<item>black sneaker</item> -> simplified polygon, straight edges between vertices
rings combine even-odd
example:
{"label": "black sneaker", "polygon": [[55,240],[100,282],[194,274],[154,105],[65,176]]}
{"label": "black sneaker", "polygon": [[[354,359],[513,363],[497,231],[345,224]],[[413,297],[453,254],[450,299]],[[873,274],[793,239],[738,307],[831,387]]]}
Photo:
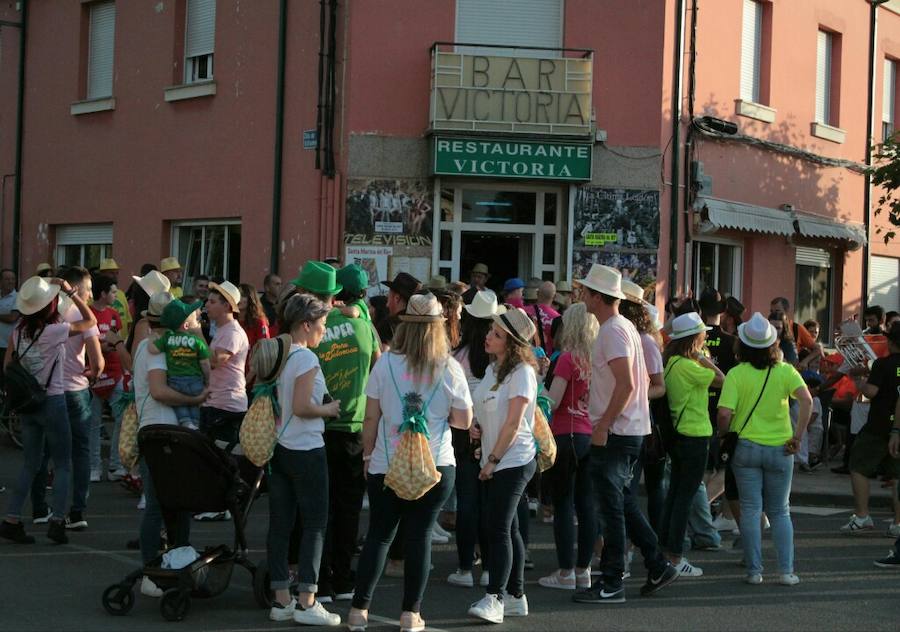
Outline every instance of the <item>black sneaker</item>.
{"label": "black sneaker", "polygon": [[49,508],[45,506],[34,511],[32,520],[33,524],[45,524],[49,522],[52,512]]}
{"label": "black sneaker", "polygon": [[892,550],[887,557],[874,561],[874,565],[879,568],[891,569],[900,570],[900,555],[896,550]]}
{"label": "black sneaker", "polygon": [[573,601],[577,603],[600,604],[606,604],[625,603],[624,585],[614,589],[609,589],[601,583],[600,585],[587,589],[577,590],[572,597]]}
{"label": "black sneaker", "polygon": [[69,540],[66,534],[66,526],[65,522],[61,520],[51,519],[49,523],[47,537],[58,544],[66,544]]}
{"label": "black sneaker", "polygon": [[34,537],[26,534],[22,523],[11,523],[4,520],[0,523],[0,537],[7,539],[19,544],[33,544],[35,541]]}
{"label": "black sneaker", "polygon": [[79,531],[87,528],[88,524],[82,512],[72,510],[66,518],[65,525],[66,529]]}
{"label": "black sneaker", "polygon": [[675,581],[678,577],[678,572],[674,566],[670,563],[666,561],[666,565],[657,573],[651,572],[648,575],[647,580],[640,590],[641,596],[648,596],[654,593]]}

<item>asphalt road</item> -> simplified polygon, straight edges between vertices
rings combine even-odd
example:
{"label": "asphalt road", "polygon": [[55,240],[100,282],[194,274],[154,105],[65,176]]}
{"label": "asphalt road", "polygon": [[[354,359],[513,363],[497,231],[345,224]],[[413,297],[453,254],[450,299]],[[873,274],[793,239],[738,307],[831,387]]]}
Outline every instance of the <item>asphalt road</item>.
{"label": "asphalt road", "polygon": [[[789,589],[769,581],[761,586],[744,585],[739,553],[730,551],[693,553],[691,560],[706,570],[703,578],[681,579],[655,596],[642,599],[637,591],[645,576],[640,564],[635,564],[635,578],[627,582],[627,603],[619,605],[593,606],[571,603],[570,593],[540,588],[536,580],[555,566],[551,526],[533,521],[531,550],[537,569],[527,573],[527,592],[532,614],[525,619],[509,619],[500,628],[507,630],[845,630],[897,630],[900,626],[900,573],[875,569],[871,560],[884,555],[892,543],[883,533],[887,513],[876,514],[879,532],[850,537],[836,532],[850,512],[840,508],[794,507],[797,566],[802,583]],[[236,567],[230,588],[218,598],[194,601],[186,621],[168,624],[161,618],[156,600],[138,596],[134,610],[125,618],[107,616],[101,605],[102,590],[138,566],[139,555],[125,548],[126,541],[135,537],[140,519],[135,499],[116,483],[93,483],[86,531],[72,534],[70,545],[54,546],[45,537],[45,528],[27,527],[39,540],[29,547],[0,542],[0,630],[55,630],[59,631],[188,629],[230,631],[271,630],[291,625],[268,622],[266,611],[255,608],[249,574]],[[467,606],[481,596],[480,590],[449,587],[443,579],[455,569],[455,551],[452,544],[435,547],[433,571],[422,612],[431,630],[474,630],[489,627],[466,617]],[[395,630],[400,608],[400,580],[382,578],[373,605],[369,630]],[[267,526],[267,502],[264,496],[254,507],[249,523],[249,540],[254,559],[264,557],[264,539]],[[232,541],[231,523],[194,523],[191,540],[196,547]],[[0,485],[11,486],[22,455],[5,443],[0,444]],[[774,568],[774,553],[768,538],[763,553],[770,570]],[[332,609],[345,617],[350,604],[342,603]],[[8,490],[0,499],[4,509],[9,496]]]}

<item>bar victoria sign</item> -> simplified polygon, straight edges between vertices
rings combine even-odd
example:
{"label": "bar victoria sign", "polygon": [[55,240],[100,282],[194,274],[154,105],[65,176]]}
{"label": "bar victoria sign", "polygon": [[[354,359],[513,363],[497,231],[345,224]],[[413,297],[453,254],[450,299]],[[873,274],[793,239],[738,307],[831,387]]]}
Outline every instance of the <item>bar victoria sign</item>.
{"label": "bar victoria sign", "polygon": [[592,161],[592,146],[588,143],[579,143],[451,138],[436,136],[434,140],[434,162],[433,171],[435,175],[471,176],[561,180],[572,181],[591,181]]}

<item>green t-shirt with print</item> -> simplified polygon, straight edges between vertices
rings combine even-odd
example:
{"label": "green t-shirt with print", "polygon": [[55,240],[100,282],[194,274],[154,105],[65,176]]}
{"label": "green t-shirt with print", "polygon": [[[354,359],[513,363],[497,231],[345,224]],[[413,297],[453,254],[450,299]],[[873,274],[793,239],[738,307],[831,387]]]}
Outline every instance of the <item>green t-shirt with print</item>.
{"label": "green t-shirt with print", "polygon": [[[726,377],[719,401],[719,407],[732,410],[733,414],[730,430],[740,433],[740,437],[761,445],[772,446],[782,445],[794,435],[789,412],[789,400],[797,389],[805,386],[803,379],[794,367],[789,364],[781,362],[772,367],[768,382],[765,383],[767,370],[758,370],[748,363],[742,363],[731,369]],[[745,428],[740,431],[758,398],[759,402]],[[764,383],[765,390],[760,398]]]}
{"label": "green t-shirt with print", "polygon": [[672,356],[667,363],[664,375],[667,395],[673,423],[677,422],[677,432],[682,435],[692,437],[708,437],[713,434],[708,411],[709,387],[715,377],[715,372],[711,369],[700,365],[697,361],[680,356]]}
{"label": "green t-shirt with print", "polygon": [[175,377],[189,377],[204,376],[199,361],[209,359],[210,355],[209,349],[205,341],[200,337],[190,332],[166,330],[166,332],[155,341],[155,347],[166,354],[167,375]]}
{"label": "green t-shirt with print", "polygon": [[369,311],[368,306],[365,299],[361,298],[356,300],[349,303],[348,306],[357,307],[360,311],[360,318],[366,321],[371,322],[371,317]]}
{"label": "green t-shirt with print", "polygon": [[365,393],[372,357],[377,344],[376,336],[371,323],[363,318],[348,318],[337,309],[332,309],[326,319],[326,332],[318,347],[313,350],[318,357],[330,396],[341,403],[341,410],[338,419],[326,419],[326,429],[348,432],[361,432],[365,413],[366,400]]}

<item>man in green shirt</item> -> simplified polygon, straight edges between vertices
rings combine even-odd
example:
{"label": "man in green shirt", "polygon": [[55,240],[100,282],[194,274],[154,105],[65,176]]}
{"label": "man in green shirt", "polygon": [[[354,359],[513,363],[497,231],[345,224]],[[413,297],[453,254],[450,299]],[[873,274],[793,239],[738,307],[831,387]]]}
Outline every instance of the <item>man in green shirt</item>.
{"label": "man in green shirt", "polygon": [[327,420],[324,436],[329,472],[329,522],[319,576],[319,600],[350,600],[354,587],[351,564],[357,541],[359,519],[365,487],[362,454],[362,428],[366,404],[365,390],[370,368],[379,355],[379,340],[362,301],[368,282],[367,274],[357,265],[349,265],[337,272],[329,264],[309,260],[292,284],[331,305],[336,296],[347,305],[359,308],[360,318],[346,315],[347,310],[332,309],[326,319],[326,332],[320,344],[314,351],[318,357],[330,396],[341,402],[340,416]]}

